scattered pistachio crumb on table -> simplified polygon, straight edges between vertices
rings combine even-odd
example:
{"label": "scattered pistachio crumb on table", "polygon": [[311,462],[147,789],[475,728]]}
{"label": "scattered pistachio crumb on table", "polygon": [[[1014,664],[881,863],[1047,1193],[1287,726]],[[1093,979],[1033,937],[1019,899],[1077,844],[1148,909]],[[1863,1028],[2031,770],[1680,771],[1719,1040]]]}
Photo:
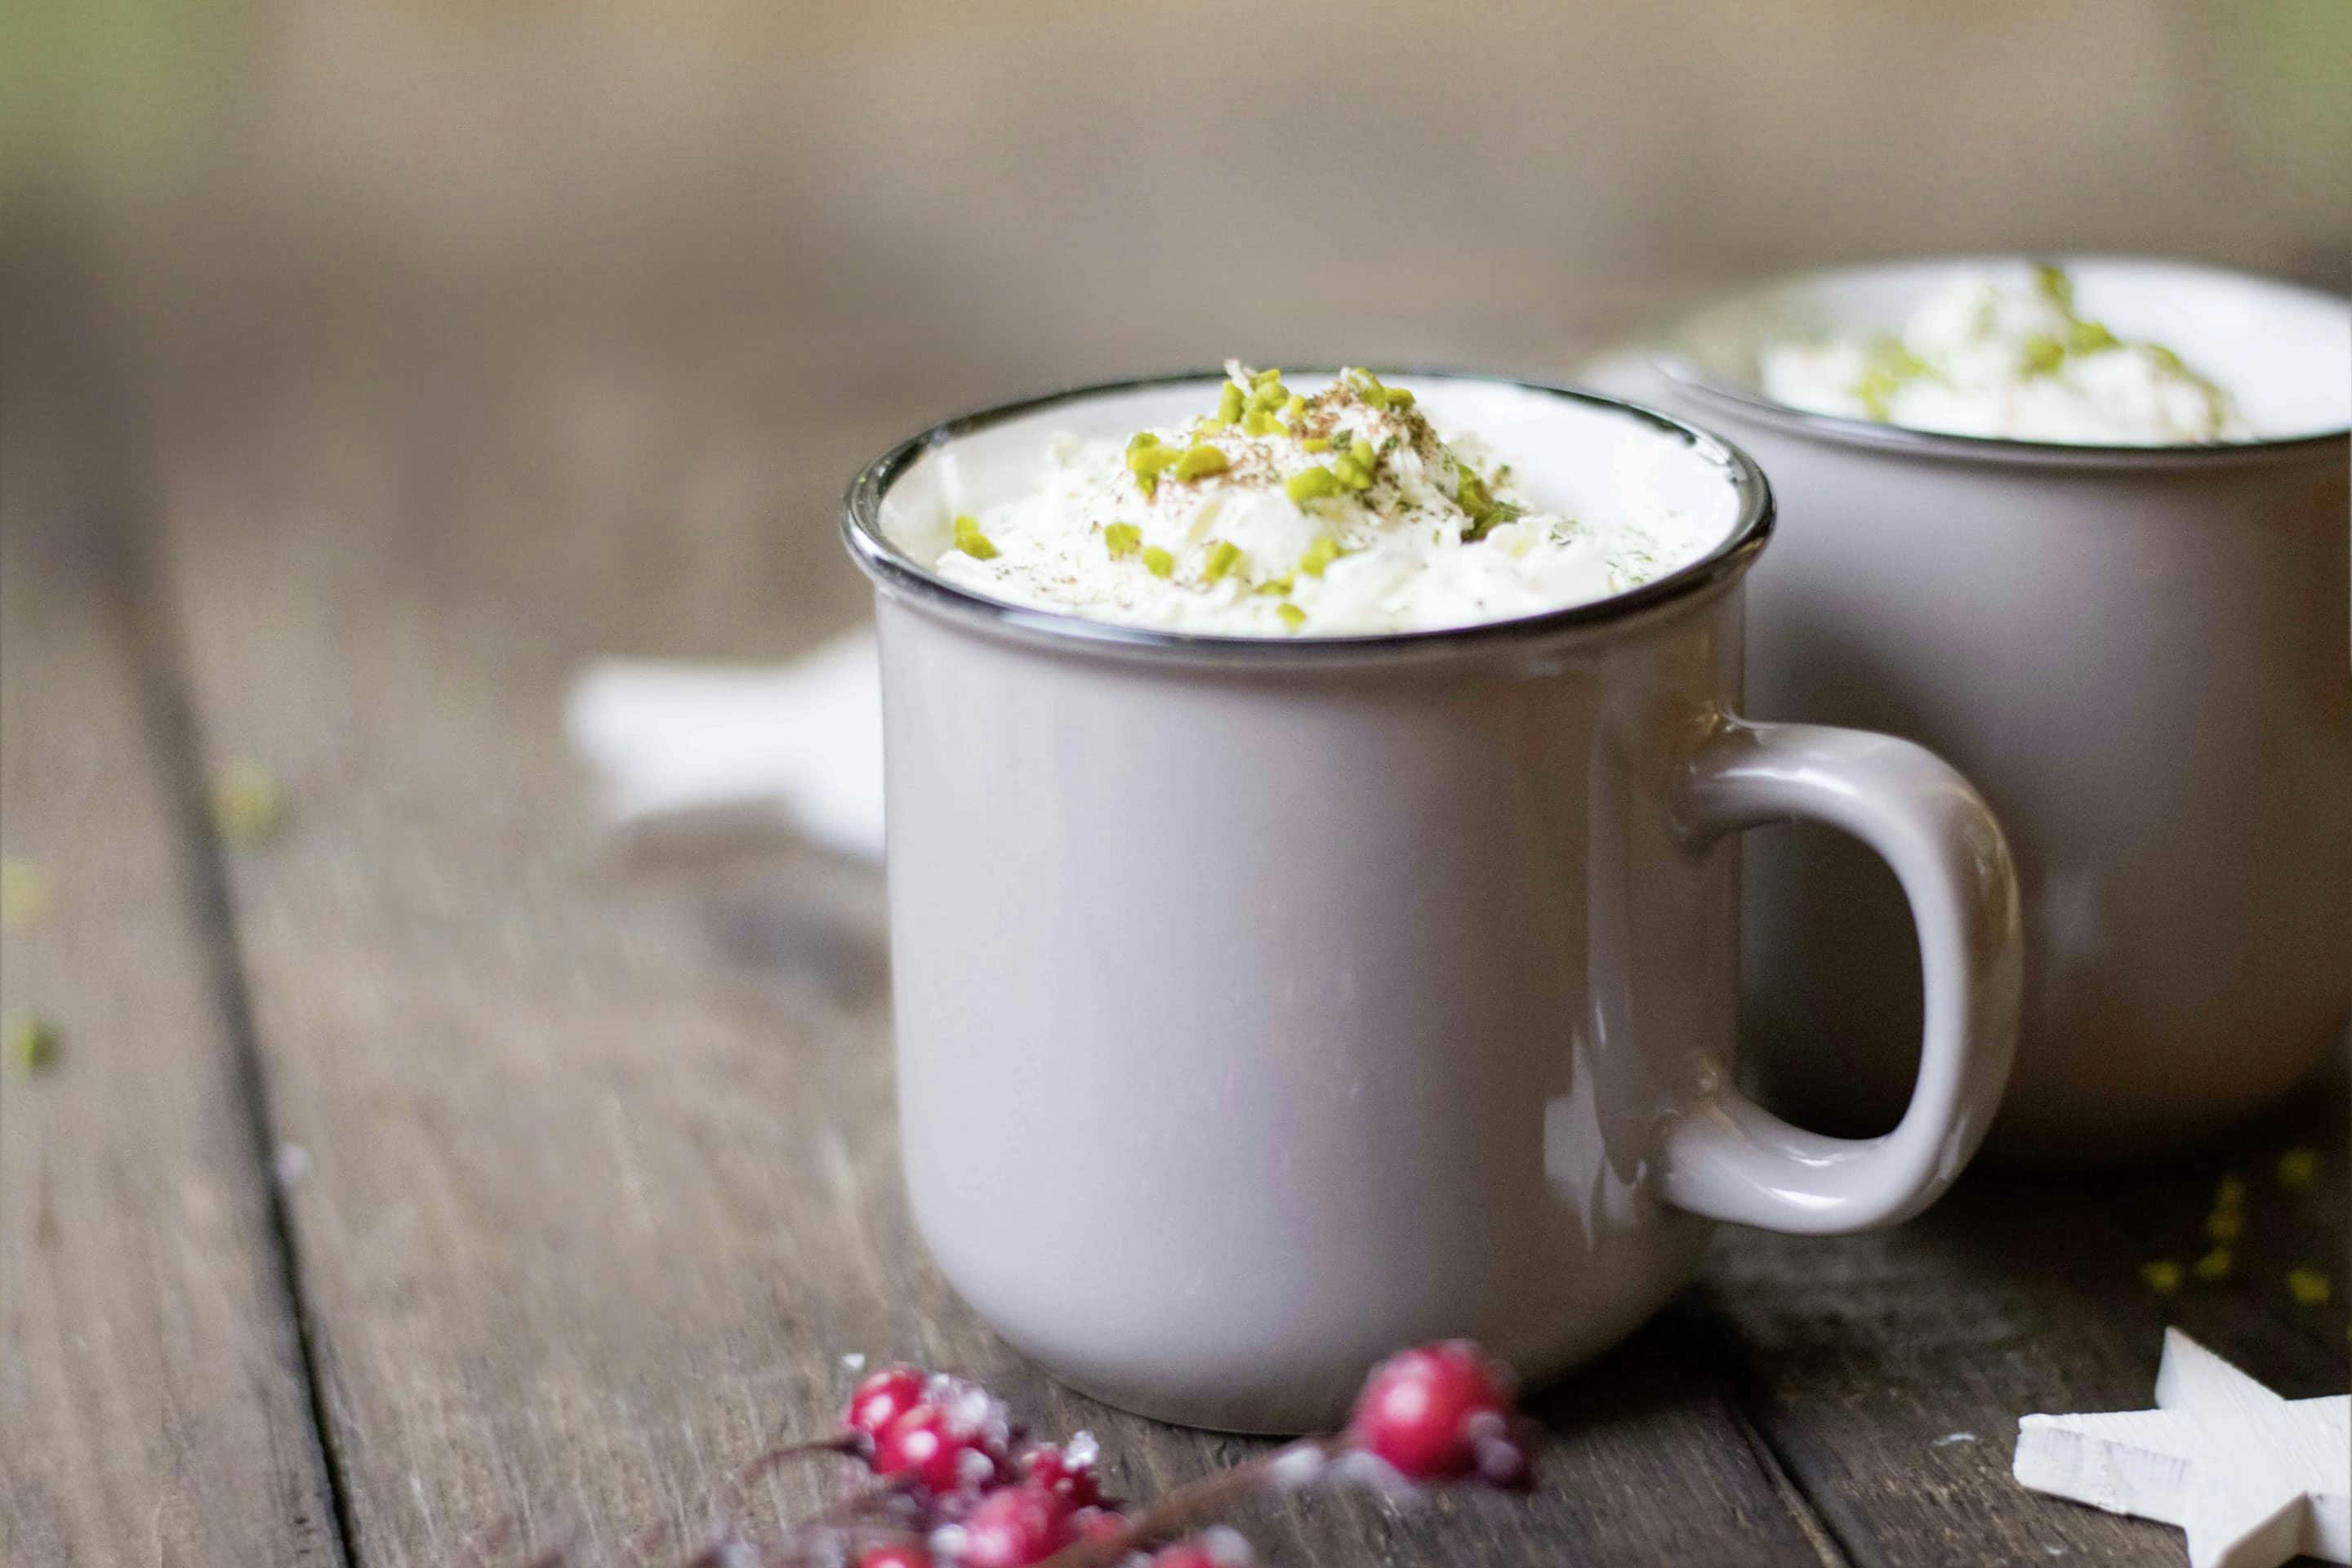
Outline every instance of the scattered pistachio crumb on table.
{"label": "scattered pistachio crumb on table", "polygon": [[2313,1307],[2327,1304],[2332,1295],[2331,1282],[2326,1273],[2305,1265],[2290,1270],[2285,1278],[2288,1290],[2299,1306]]}
{"label": "scattered pistachio crumb on table", "polygon": [[250,759],[235,759],[224,765],[214,779],[211,802],[215,826],[222,837],[234,846],[244,847],[263,845],[275,837],[285,824],[286,805],[283,788],[274,773],[264,764]]}
{"label": "scattered pistachio crumb on table", "polygon": [[59,1056],[59,1036],[54,1025],[38,1015],[27,1014],[10,1020],[5,1032],[6,1053],[12,1067],[27,1075],[38,1073],[53,1066]]}
{"label": "scattered pistachio crumb on table", "polygon": [[2309,1148],[2299,1147],[2289,1149],[2279,1157],[2275,1168],[2276,1181],[2281,1187],[2290,1190],[2301,1190],[2312,1186],[2317,1175],[2318,1157],[2317,1152]]}
{"label": "scattered pistachio crumb on table", "polygon": [[21,929],[36,923],[47,914],[51,901],[52,887],[46,870],[36,862],[14,857],[0,858],[0,929]]}
{"label": "scattered pistachio crumb on table", "polygon": [[2140,1275],[2149,1289],[2161,1295],[2169,1295],[2177,1292],[2181,1286],[2183,1276],[2182,1267],[2176,1261],[2168,1258],[2153,1260],[2142,1265]]}

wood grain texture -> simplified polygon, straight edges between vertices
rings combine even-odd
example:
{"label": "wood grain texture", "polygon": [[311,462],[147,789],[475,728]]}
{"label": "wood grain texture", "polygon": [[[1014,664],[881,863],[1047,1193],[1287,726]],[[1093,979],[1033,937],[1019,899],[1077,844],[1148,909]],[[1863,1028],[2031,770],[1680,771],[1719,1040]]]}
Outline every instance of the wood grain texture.
{"label": "wood grain texture", "polygon": [[[560,1543],[593,1561],[654,1522],[692,1528],[718,1476],[776,1431],[807,1433],[830,1421],[847,1382],[844,1352],[910,1358],[985,1377],[1045,1429],[1092,1426],[1105,1437],[1117,1490],[1149,1497],[1247,1447],[1122,1416],[1048,1383],[1003,1348],[943,1289],[909,1229],[896,1169],[878,879],[809,853],[625,856],[602,832],[557,732],[562,682],[582,657],[614,650],[781,653],[862,613],[863,586],[836,554],[830,504],[778,516],[772,497],[829,491],[853,453],[896,434],[898,411],[836,407],[798,422],[709,364],[667,372],[581,332],[466,323],[344,337],[297,383],[257,373],[230,395],[184,400],[165,444],[172,589],[214,758],[257,757],[287,782],[292,810],[284,837],[232,866],[239,933],[280,1135],[310,1151],[310,1174],[289,1196],[359,1562],[438,1563],[501,1527],[501,1553]],[[1812,1564],[1840,1561],[1703,1364],[1690,1325],[1670,1321],[1538,1405],[1549,1426],[1534,1500],[1465,1496],[1406,1512],[1369,1496],[1311,1496],[1241,1521],[1281,1563],[1635,1563]],[[832,1480],[809,1470],[779,1477],[758,1510],[811,1510]]]}
{"label": "wood grain texture", "polygon": [[[2352,1215],[2347,1214],[2347,1092],[2340,1065],[2207,1155],[2159,1165],[2089,1173],[1980,1169],[1919,1222],[1878,1235],[1802,1245],[1751,1233],[1726,1233],[1710,1261],[1702,1299],[1728,1333],[1717,1346],[1720,1364],[1794,1479],[1856,1563],[1885,1565],[2161,1563],[2177,1560],[2179,1532],[2021,1491],[2009,1475],[2019,1417],[2030,1413],[2138,1409],[2149,1405],[2165,1325],[2175,1324],[2289,1398],[2343,1392],[2352,1381],[2344,1302]],[[2221,1176],[2239,1173],[2250,1190],[2231,1276],[2213,1284],[2189,1278],[2174,1295],[2158,1295],[2140,1277],[2141,1265],[2162,1258],[2189,1266],[2213,1245],[2201,1230]],[[2280,1152],[2299,1146],[2321,1152],[2318,1178],[2305,1189],[2282,1188],[2273,1173]],[[2335,1286],[2331,1303],[2297,1305],[2284,1282],[2291,1268],[2316,1267]]]}
{"label": "wood grain texture", "polygon": [[130,502],[88,340],[56,334],[70,309],[16,265],[0,265],[0,303],[11,328],[0,402],[0,848],[47,878],[47,908],[0,931],[0,1008],[52,1019],[61,1047],[43,1071],[0,1070],[0,1562],[26,1568],[138,1563],[336,1564],[341,1559],[245,1075],[213,986],[205,924],[191,891],[181,780],[147,715],[123,531]]}

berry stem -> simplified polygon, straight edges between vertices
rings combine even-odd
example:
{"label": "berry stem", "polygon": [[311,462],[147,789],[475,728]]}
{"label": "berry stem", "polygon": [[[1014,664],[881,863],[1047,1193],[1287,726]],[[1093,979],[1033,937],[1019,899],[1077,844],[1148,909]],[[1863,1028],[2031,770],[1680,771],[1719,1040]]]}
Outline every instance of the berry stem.
{"label": "berry stem", "polygon": [[1347,1448],[1346,1439],[1335,1436],[1302,1438],[1257,1458],[1202,1478],[1167,1493],[1141,1511],[1122,1520],[1120,1528],[1090,1536],[1066,1547],[1038,1564],[1038,1568],[1106,1568],[1130,1552],[1150,1547],[1184,1533],[1195,1525],[1215,1520],[1231,1502],[1265,1487],[1280,1465],[1310,1454],[1316,1468]]}

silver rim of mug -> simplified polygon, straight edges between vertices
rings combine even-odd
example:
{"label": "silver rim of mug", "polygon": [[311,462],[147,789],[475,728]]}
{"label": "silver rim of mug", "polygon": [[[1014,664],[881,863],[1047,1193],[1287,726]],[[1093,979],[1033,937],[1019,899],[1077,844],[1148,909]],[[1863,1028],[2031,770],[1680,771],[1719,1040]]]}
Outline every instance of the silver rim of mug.
{"label": "silver rim of mug", "polygon": [[[1633,418],[1680,439],[1720,469],[1740,500],[1739,518],[1721,541],[1698,559],[1651,582],[1604,598],[1528,616],[1454,626],[1344,637],[1282,638],[1170,631],[1109,622],[992,598],[940,577],[912,559],[881,531],[880,507],[893,485],[927,454],[1013,418],[1104,395],[1224,379],[1223,370],[1193,370],[1076,387],[1003,404],[943,421],[892,447],[860,470],[845,495],[840,529],[850,555],[877,587],[984,626],[1097,648],[1219,660],[1319,662],[1377,655],[1489,647],[1614,626],[1727,584],[1743,574],[1771,534],[1776,512],[1769,485],[1755,462],[1731,442],[1653,407],[1572,387],[1519,378],[1439,368],[1382,366],[1376,373],[1405,381],[1437,380],[1512,387]],[[1315,366],[1287,372],[1302,378],[1336,374],[1338,367]]]}

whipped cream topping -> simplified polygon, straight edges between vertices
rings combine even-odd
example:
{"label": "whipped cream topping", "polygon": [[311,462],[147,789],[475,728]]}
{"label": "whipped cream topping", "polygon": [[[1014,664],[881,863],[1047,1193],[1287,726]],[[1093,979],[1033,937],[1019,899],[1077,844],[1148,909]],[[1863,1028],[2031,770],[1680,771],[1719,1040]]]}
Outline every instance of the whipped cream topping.
{"label": "whipped cream topping", "polygon": [[2230,395],[2158,343],[2126,341],[2076,310],[2071,279],[2057,267],[2021,267],[1958,279],[1920,303],[1895,335],[1841,335],[1822,342],[1773,344],[1760,357],[1762,390],[1774,400],[1801,409],[1929,431],[2063,444],[2157,446],[2210,444],[2257,438]]}
{"label": "whipped cream topping", "polygon": [[1311,394],[1294,394],[1279,374],[1230,362],[1214,408],[1189,425],[1139,431],[1126,441],[1055,437],[1035,490],[954,520],[953,543],[933,564],[940,576],[1001,600],[1141,626],[1244,637],[1348,636],[1449,627],[1539,613],[1620,593],[1694,559],[1708,542],[1662,507],[1652,527],[1639,514],[1592,523],[1545,509],[1470,431],[1440,432],[1408,390],[1351,368]]}

